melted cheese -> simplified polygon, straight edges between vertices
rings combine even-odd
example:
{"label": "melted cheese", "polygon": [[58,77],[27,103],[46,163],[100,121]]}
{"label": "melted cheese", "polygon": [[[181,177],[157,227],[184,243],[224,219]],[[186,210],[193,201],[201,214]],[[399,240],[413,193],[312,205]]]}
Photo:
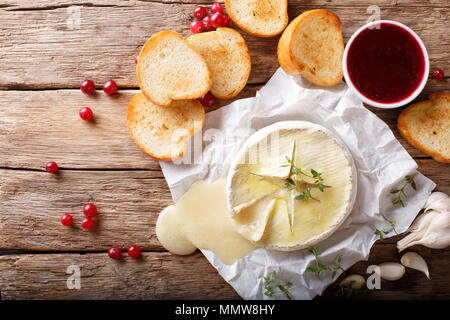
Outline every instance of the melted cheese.
{"label": "melted cheese", "polygon": [[175,206],[170,206],[161,212],[158,218],[156,230],[157,236],[162,245],[169,251],[175,254],[183,255],[192,253],[196,248],[208,250],[212,251],[224,264],[231,264],[238,260],[257,248],[257,246],[244,238],[241,234],[237,232],[235,223],[229,214],[225,191],[226,179],[224,178],[218,180],[212,184],[209,184],[204,181],[197,181],[190,188],[179,200]]}
{"label": "melted cheese", "polygon": [[[354,189],[353,185],[354,171],[349,155],[343,147],[328,130],[314,124],[303,122],[285,122],[262,130],[250,138],[248,143],[243,147],[231,169],[227,189],[232,216],[239,226],[238,229],[244,237],[267,248],[283,250],[293,250],[312,245],[328,237],[342,222],[351,210]],[[300,194],[299,190],[290,190],[285,185],[286,179],[283,168],[290,170],[289,163],[286,157],[293,160],[295,167],[310,175],[311,168],[321,173],[325,184],[331,187],[321,192],[317,187],[311,188],[312,199],[296,200],[295,196]],[[314,183],[313,179],[300,174],[292,177],[303,191]],[[267,139],[267,135],[275,132],[271,139]],[[260,150],[266,150],[261,155]],[[268,148],[274,152],[267,152]]]}

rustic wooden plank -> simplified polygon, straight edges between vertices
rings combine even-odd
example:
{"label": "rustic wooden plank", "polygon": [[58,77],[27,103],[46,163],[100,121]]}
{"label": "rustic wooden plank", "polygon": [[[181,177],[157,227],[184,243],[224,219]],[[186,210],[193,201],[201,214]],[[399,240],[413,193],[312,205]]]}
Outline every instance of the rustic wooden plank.
{"label": "rustic wooden plank", "polygon": [[[70,24],[74,17],[72,9],[68,10],[67,6],[56,5],[33,10],[8,11],[8,2],[0,12],[0,36],[3,40],[0,46],[0,55],[2,59],[0,66],[0,88],[76,88],[84,78],[93,78],[98,86],[113,77],[121,87],[136,87],[135,68],[133,58],[150,35],[162,29],[173,29],[189,36],[188,26],[192,18],[193,4],[145,2],[137,1],[131,6],[126,2],[98,7],[88,5],[80,6],[80,24]],[[394,19],[409,25],[422,37],[429,51],[432,68],[440,67],[449,75],[450,71],[447,63],[450,59],[450,41],[447,35],[449,30],[447,20],[450,11],[449,7],[403,7],[383,6],[381,12],[382,19]],[[276,55],[277,38],[263,39],[245,35],[251,52],[253,68],[249,83],[257,84],[266,82],[278,66]],[[361,5],[357,7],[353,6],[326,6],[338,14],[343,22],[344,38],[348,39],[351,34],[368,20],[367,5]],[[289,5],[289,13],[291,18],[308,9],[318,6],[301,3]]]}
{"label": "rustic wooden plank", "polygon": [[[0,147],[0,167],[36,169],[43,170],[46,162],[51,160],[55,161],[63,168],[97,168],[136,169],[143,168],[153,170],[159,170],[158,162],[145,155],[133,142],[129,135],[125,117],[127,104],[137,90],[123,90],[117,95],[111,97],[101,92],[94,96],[83,95],[79,90],[44,90],[42,91],[0,91],[0,136],[2,140]],[[422,157],[426,155],[408,144],[398,133],[396,129],[396,120],[401,109],[390,110],[369,108],[390,126],[399,140],[411,155]],[[95,114],[95,121],[91,122],[82,121],[77,114],[81,106],[90,106]],[[256,92],[262,86],[248,86],[236,99],[255,96]],[[437,90],[432,86],[426,86],[426,92],[418,99],[425,99],[429,92],[442,91],[446,83],[440,82]],[[217,102],[216,109],[235,100]]]}
{"label": "rustic wooden plank", "polygon": [[[194,300],[209,299],[238,299],[239,297],[231,287],[219,276],[215,270],[200,253],[189,256],[178,257],[167,253],[143,253],[142,258],[134,259],[124,256],[120,261],[111,260],[106,254],[56,254],[12,255],[0,256],[0,285],[1,299],[75,299],[86,300],[109,299],[190,299]],[[66,282],[70,275],[65,272],[70,265],[79,265],[81,276],[81,286],[80,290],[67,288]]]}
{"label": "rustic wooden plank", "polygon": [[[145,250],[164,250],[155,236],[155,226],[158,214],[166,206],[172,204],[170,192],[161,172],[153,171],[73,171],[62,170],[58,175],[50,175],[43,172],[23,170],[0,170],[0,249],[13,249],[39,251],[61,251],[66,252],[89,251],[104,251],[114,245],[124,248],[135,242]],[[437,183],[437,190],[450,194],[450,172],[446,165],[438,163],[430,159],[418,159],[419,170]],[[83,216],[82,205],[89,201],[95,202],[99,211],[95,228],[89,231],[82,230],[79,224]],[[74,226],[67,228],[60,224],[60,216],[66,212],[72,214],[75,220]]]}
{"label": "rustic wooden plank", "polygon": [[[1,299],[149,299],[239,299],[238,295],[233,290],[199,252],[190,256],[177,256],[166,253],[151,252],[143,254],[143,258],[136,260],[126,257],[119,261],[110,260],[106,254],[23,254],[0,256],[0,285]],[[408,268],[404,278],[394,282],[382,281],[380,290],[371,290],[363,297],[355,297],[360,299],[450,299],[448,283],[448,267],[446,263],[450,258],[450,249],[435,250],[417,245],[410,250],[421,254],[427,262],[430,270],[431,281],[420,272]],[[336,284],[346,276],[355,273],[368,277],[366,271],[368,266],[385,262],[398,262],[401,256],[395,246],[395,242],[403,236],[399,236],[382,242],[377,242],[373,247],[368,261],[358,262],[337,279]],[[81,273],[81,290],[67,290],[66,281],[69,276],[66,272],[68,265],[79,265]],[[337,285],[332,284],[319,299],[332,299]]]}
{"label": "rustic wooden plank", "polygon": [[[113,245],[125,248],[134,243],[146,250],[164,250],[156,238],[154,229],[158,213],[166,206],[172,204],[171,196],[161,172],[141,171],[61,171],[56,175],[50,175],[42,172],[15,170],[0,170],[0,249],[19,249],[45,251],[93,251],[106,250]],[[98,209],[95,227],[88,231],[82,229],[80,223],[83,217],[82,206],[89,201],[95,203]],[[70,227],[63,227],[60,222],[60,216],[64,213],[71,213],[74,218],[74,225]]]}

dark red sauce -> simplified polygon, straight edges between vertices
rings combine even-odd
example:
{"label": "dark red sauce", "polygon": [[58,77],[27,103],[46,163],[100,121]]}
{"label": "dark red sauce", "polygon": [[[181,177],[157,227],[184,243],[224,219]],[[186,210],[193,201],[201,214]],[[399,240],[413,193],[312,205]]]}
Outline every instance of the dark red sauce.
{"label": "dark red sauce", "polygon": [[399,26],[389,23],[382,22],[380,29],[365,29],[354,39],[348,52],[347,61],[347,67],[350,79],[360,93],[371,100],[382,103],[394,103],[405,99],[413,93],[419,86],[423,78],[425,70],[425,57],[420,45],[416,39],[405,29]]}

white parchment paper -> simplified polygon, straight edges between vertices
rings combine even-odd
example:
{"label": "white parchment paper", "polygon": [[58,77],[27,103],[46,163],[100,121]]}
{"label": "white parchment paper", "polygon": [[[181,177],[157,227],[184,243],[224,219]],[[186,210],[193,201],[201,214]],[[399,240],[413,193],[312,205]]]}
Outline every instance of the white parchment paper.
{"label": "white parchment paper", "polygon": [[[395,138],[392,132],[386,124],[363,106],[357,97],[342,83],[330,88],[319,88],[299,78],[289,77],[280,68],[254,98],[242,99],[207,114],[204,130],[208,141],[203,141],[202,161],[192,164],[175,164],[167,162],[160,163],[175,202],[196,180],[203,179],[210,182],[227,175],[230,162],[250,134],[273,123],[286,120],[305,120],[319,124],[333,131],[349,148],[353,156],[358,174],[357,198],[352,213],[334,234],[319,244],[320,260],[325,263],[335,262],[338,255],[343,254],[342,266],[345,270],[358,261],[367,260],[371,248],[377,237],[374,233],[375,229],[384,229],[388,225],[380,213],[391,220],[398,220],[396,230],[400,233],[406,230],[419,212],[435,185],[432,181],[419,173],[416,177],[417,191],[413,191],[408,186],[406,207],[393,207],[390,191],[404,183],[404,176],[416,173],[417,164]],[[321,294],[332,281],[331,272],[324,275],[320,281],[314,273],[305,273],[305,269],[314,263],[314,256],[306,249],[290,252],[269,251],[261,247],[232,265],[225,265],[210,251],[202,250],[204,255],[220,274],[237,292],[243,299],[285,299],[284,295],[278,294],[270,298],[264,295],[263,277],[276,270],[279,280],[292,281],[295,287],[292,291],[294,299],[310,299]],[[207,133],[215,132],[216,128],[226,137],[234,137],[231,139],[213,139]],[[396,234],[392,232],[387,237]]]}

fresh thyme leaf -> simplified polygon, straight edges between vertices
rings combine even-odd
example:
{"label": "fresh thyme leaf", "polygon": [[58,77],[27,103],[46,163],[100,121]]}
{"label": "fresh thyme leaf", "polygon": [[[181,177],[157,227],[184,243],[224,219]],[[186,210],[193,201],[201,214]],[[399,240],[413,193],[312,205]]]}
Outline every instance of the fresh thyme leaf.
{"label": "fresh thyme leaf", "polygon": [[306,199],[305,198],[305,196],[303,195],[299,195],[295,197],[295,199],[300,200]]}
{"label": "fresh thyme leaf", "polygon": [[395,189],[391,191],[391,194],[397,194],[397,196],[391,202],[395,205],[400,205],[405,208],[405,204],[402,198],[402,195],[406,200],[407,196],[405,190],[408,185],[411,185],[412,190],[417,190],[417,186],[415,181],[414,178],[417,174],[417,173],[411,176],[405,176],[405,182],[403,186],[399,189]]}
{"label": "fresh thyme leaf", "polygon": [[382,240],[384,239],[383,231],[382,231],[378,229],[375,229],[377,230],[373,233],[376,235]]}
{"label": "fresh thyme leaf", "polygon": [[323,192],[324,192],[324,187],[322,183],[319,183],[317,184],[320,191]]}
{"label": "fresh thyme leaf", "polygon": [[[279,282],[278,282],[275,271],[274,271],[268,276],[263,277],[264,279],[264,286],[265,292],[263,293],[267,296],[271,297],[275,294],[279,294],[281,293],[285,295],[288,299],[292,299],[292,295],[289,291],[294,288],[292,282],[287,281],[283,283]],[[278,289],[280,290],[275,290],[274,287]]]}
{"label": "fresh thyme leaf", "polygon": [[344,270],[341,266],[342,260],[342,255],[337,256],[337,262],[330,265],[326,265],[320,261],[318,260],[320,253],[317,247],[312,246],[308,248],[309,252],[313,254],[315,258],[316,267],[309,267],[304,271],[309,272],[317,273],[316,274],[320,280],[323,276],[326,271],[332,271],[332,275],[331,276],[333,280],[336,275],[339,270],[345,271]]}

